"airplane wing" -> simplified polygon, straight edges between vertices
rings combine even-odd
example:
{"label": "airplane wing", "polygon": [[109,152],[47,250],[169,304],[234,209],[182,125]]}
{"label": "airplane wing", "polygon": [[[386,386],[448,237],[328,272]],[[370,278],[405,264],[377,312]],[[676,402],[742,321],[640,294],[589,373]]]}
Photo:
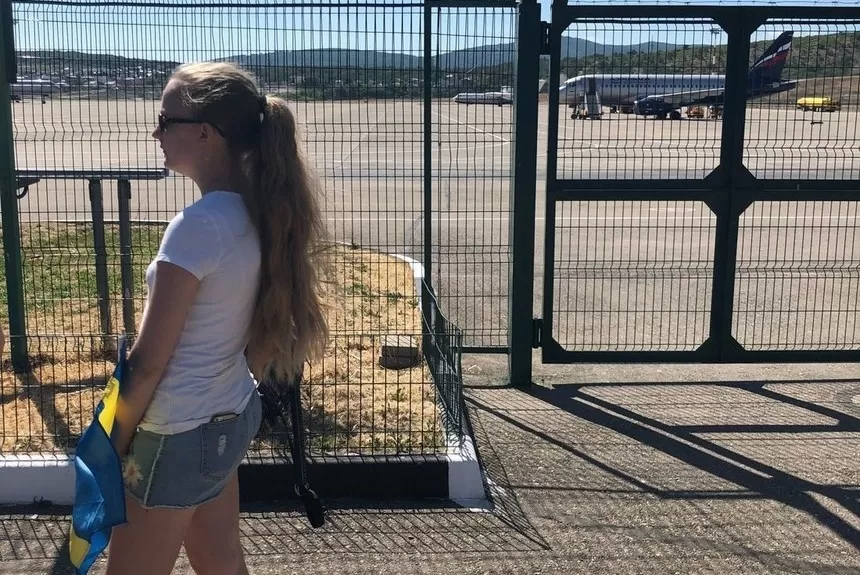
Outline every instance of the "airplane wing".
{"label": "airplane wing", "polygon": [[691,104],[700,103],[705,103],[709,101],[723,96],[724,90],[717,88],[711,88],[709,89],[695,90],[645,96],[638,99],[639,102],[663,102],[678,107]]}

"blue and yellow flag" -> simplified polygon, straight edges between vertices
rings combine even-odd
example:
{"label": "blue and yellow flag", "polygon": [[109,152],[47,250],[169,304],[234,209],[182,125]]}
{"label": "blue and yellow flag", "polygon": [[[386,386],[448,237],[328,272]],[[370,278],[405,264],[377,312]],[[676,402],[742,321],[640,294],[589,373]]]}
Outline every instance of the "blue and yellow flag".
{"label": "blue and yellow flag", "polygon": [[113,526],[126,523],[126,509],[121,460],[110,439],[113,427],[122,379],[126,371],[126,342],[124,337],[120,339],[118,361],[104,391],[104,396],[96,408],[93,420],[80,439],[75,452],[75,499],[73,507],[69,546],[70,559],[79,575],[86,574],[98,556],[107,547]]}

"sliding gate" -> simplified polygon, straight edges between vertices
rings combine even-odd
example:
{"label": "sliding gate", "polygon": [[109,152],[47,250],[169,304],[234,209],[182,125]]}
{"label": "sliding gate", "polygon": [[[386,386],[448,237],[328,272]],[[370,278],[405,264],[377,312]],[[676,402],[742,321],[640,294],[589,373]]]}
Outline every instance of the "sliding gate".
{"label": "sliding gate", "polygon": [[[541,347],[543,362],[729,362],[860,361],[860,232],[858,217],[860,151],[854,116],[860,114],[860,70],[853,70],[860,9],[853,8],[636,6],[571,6],[556,0],[548,33],[549,71],[543,318],[535,321],[535,346]],[[842,96],[841,110],[798,110],[797,98],[817,94]],[[588,105],[570,108],[596,87],[603,114],[586,120]],[[613,93],[638,90],[637,102],[617,103]],[[852,53],[832,59],[833,50]]]}

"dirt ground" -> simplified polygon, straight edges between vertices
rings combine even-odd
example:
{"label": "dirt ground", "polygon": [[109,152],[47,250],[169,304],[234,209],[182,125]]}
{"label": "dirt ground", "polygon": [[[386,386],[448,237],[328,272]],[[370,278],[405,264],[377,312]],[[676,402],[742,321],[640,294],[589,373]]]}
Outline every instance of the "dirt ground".
{"label": "dirt ground", "polygon": [[[379,366],[380,350],[386,335],[410,336],[420,346],[421,325],[419,299],[410,265],[382,253],[337,244],[328,252],[333,273],[325,296],[331,339],[324,359],[306,367],[303,393],[305,422],[310,429],[310,449],[321,452],[366,451],[402,452],[440,443],[442,425],[437,412],[435,387],[424,362],[415,367],[393,370]],[[7,356],[0,385],[0,452],[62,451],[71,449],[84,426],[88,424],[115,359],[111,347],[114,338],[99,336],[100,320],[93,259],[84,241],[76,241],[90,232],[87,225],[58,224],[25,230],[25,297],[34,370],[29,374],[13,374]],[[139,241],[136,246],[134,315],[139,326],[146,297],[141,273],[157,246],[157,233],[154,242]],[[118,261],[108,256],[108,284],[112,286],[111,319],[115,326],[123,321]],[[63,248],[51,249],[52,242]],[[261,449],[269,442],[262,438]]]}

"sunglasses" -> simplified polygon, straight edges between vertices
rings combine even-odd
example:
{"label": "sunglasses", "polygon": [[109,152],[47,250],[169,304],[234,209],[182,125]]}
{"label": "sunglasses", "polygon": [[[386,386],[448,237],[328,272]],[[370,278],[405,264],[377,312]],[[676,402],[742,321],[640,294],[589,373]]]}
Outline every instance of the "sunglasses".
{"label": "sunglasses", "polygon": [[166,132],[167,128],[170,124],[196,124],[209,123],[222,137],[226,137],[226,134],[217,126],[205,120],[194,118],[172,118],[160,113],[158,116],[158,128],[159,132],[164,133]]}

